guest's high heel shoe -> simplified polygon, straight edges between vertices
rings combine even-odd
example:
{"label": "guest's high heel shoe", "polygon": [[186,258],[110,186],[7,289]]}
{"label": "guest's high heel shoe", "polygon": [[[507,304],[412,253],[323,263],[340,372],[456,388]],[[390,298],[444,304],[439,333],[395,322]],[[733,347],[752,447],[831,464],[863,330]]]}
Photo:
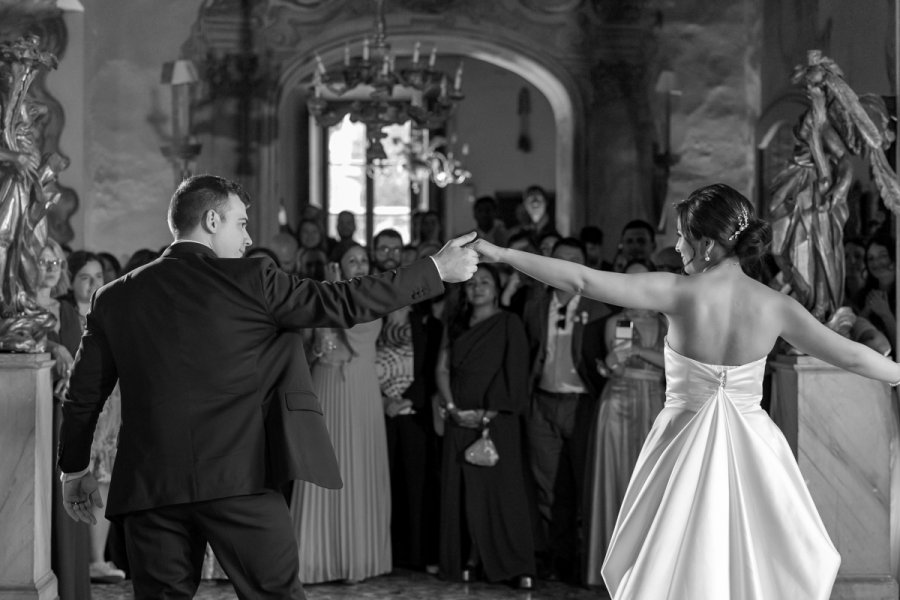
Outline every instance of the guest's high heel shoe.
{"label": "guest's high heel shoe", "polygon": [[534,590],[534,582],[533,577],[526,575],[521,575],[516,580],[516,587],[521,590]]}

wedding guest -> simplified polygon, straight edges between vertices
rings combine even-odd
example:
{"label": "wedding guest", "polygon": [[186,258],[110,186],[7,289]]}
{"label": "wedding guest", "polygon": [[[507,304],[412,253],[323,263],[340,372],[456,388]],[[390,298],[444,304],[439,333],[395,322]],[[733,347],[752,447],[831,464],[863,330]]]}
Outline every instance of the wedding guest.
{"label": "wedding guest", "polygon": [[476,223],[476,231],[480,239],[485,239],[499,246],[506,246],[508,241],[508,233],[504,224],[498,217],[498,209],[496,201],[493,196],[487,195],[478,198],[473,205],[473,216]]}
{"label": "wedding guest", "polygon": [[[532,294],[543,291],[544,286],[535,280],[513,269],[507,276],[503,289],[500,302],[502,307],[522,317],[525,306]],[[508,243],[510,248],[522,251],[537,253],[538,249],[534,244],[528,232],[520,232],[509,237]]]}
{"label": "wedding guest", "polygon": [[309,249],[317,249],[326,250],[326,239],[325,235],[317,221],[310,219],[303,219],[298,226],[298,242],[300,248]]}
{"label": "wedding guest", "polygon": [[297,252],[295,261],[296,269],[296,274],[302,277],[314,279],[318,281],[324,280],[325,276],[325,267],[328,261],[325,252],[320,249],[312,249],[300,248]]}
{"label": "wedding guest", "polygon": [[894,239],[882,234],[871,239],[866,247],[866,269],[868,273],[866,284],[857,296],[857,305],[861,307],[860,315],[872,322],[888,339],[892,347],[896,347],[896,321],[894,310],[896,303],[895,281],[896,277],[896,267],[893,256],[895,245]]}
{"label": "wedding guest", "polygon": [[[446,579],[471,581],[480,573],[489,581],[510,581],[521,589],[532,589],[535,570],[533,537],[523,461],[523,445],[520,416],[527,408],[527,373],[521,368],[527,359],[527,345],[524,330],[518,317],[499,308],[500,279],[496,268],[481,264],[472,279],[466,283],[464,299],[448,327],[438,360],[437,383],[446,413],[443,448],[442,475],[440,572]],[[486,428],[501,459],[492,467],[469,464],[463,457],[467,448],[479,439]]]}
{"label": "wedding guest", "polygon": [[[312,383],[321,405],[345,486],[339,490],[329,490],[304,482],[295,482],[291,510],[300,556],[300,579],[304,584],[339,580],[357,582],[392,571],[390,522],[391,503],[389,470],[383,406],[376,370],[376,342],[382,327],[382,320],[378,319],[346,329],[317,329],[312,344]],[[369,275],[369,259],[363,246],[355,244],[346,249],[335,268],[328,269],[329,280],[350,279]]]}
{"label": "wedding guest", "polygon": [[438,212],[434,210],[429,210],[423,213],[421,224],[419,246],[426,245],[437,245],[439,249],[443,245],[442,228],[442,223],[441,218]]}
{"label": "wedding guest", "polygon": [[[55,360],[52,373],[54,387],[53,410],[53,448],[57,448],[62,397],[80,340],[81,334],[77,310],[71,302],[63,302],[58,299],[69,292],[68,266],[65,252],[55,240],[49,238],[37,261],[39,280],[36,299],[39,305],[53,314],[57,319],[54,329],[48,336],[48,349]],[[73,522],[63,511],[59,485],[55,485],[60,473],[55,468],[52,489],[51,526],[51,566],[57,578],[59,597],[81,600],[90,598],[89,558],[90,534],[87,524]]]}
{"label": "wedding guest", "polygon": [[539,237],[537,245],[540,252],[545,256],[551,256],[556,245],[562,237],[557,232],[553,231],[554,232],[547,232]]}
{"label": "wedding guest", "polygon": [[126,263],[126,264],[122,271],[122,275],[128,273],[155,260],[159,257],[159,252],[145,248],[135,251]]}
{"label": "wedding guest", "polygon": [[[431,399],[436,390],[435,369],[442,331],[441,321],[432,314],[429,301],[402,308],[386,316],[377,343],[376,366],[384,407],[391,485],[391,531],[393,565],[437,573],[438,541],[440,442],[434,428]],[[393,254],[375,253],[375,272],[385,272],[397,267]],[[385,234],[394,230],[379,233],[378,247],[384,247]]]}
{"label": "wedding guest", "polygon": [[[578,571],[580,548],[578,526],[580,521],[589,437],[604,379],[596,370],[596,359],[600,357],[602,333],[601,322],[611,311],[605,304],[567,291],[547,289],[544,293],[535,293],[524,309],[524,322],[530,351],[532,406],[528,422],[528,443],[531,466],[537,489],[537,503],[541,521],[538,544],[541,562],[539,575],[550,579],[559,578],[573,582],[581,580]],[[582,244],[576,238],[563,238],[552,252],[554,258],[583,265],[585,258]]]}
{"label": "wedding guest", "polygon": [[[96,425],[91,450],[91,472],[99,484],[99,492],[104,505],[107,501],[113,465],[115,461],[119,430],[121,423],[121,403],[119,390],[116,386],[103,408]],[[77,309],[79,332],[83,331],[91,305],[92,296],[104,283],[103,265],[98,255],[85,251],[75,251],[68,257],[68,268],[71,285],[69,298]],[[105,552],[111,524],[105,517],[103,507],[93,506],[93,512],[97,523],[90,528],[90,560],[89,571],[92,582],[115,583],[124,579],[125,573],[113,563],[105,560]]]}
{"label": "wedding guest", "polygon": [[655,232],[654,227],[644,220],[637,219],[629,222],[623,227],[618,248],[625,256],[627,261],[638,260],[650,261],[652,256],[656,249]]}
{"label": "wedding guest", "polygon": [[100,252],[96,254],[100,259],[103,265],[104,282],[110,282],[118,278],[122,272],[122,268],[120,262],[115,256],[108,252]]}
{"label": "wedding guest", "polygon": [[335,243],[331,244],[331,248],[327,250],[327,255],[333,262],[337,261],[336,257],[343,255],[347,248],[357,243],[354,238],[357,229],[356,216],[353,212],[344,210],[338,213],[336,220],[336,230],[338,237]]}
{"label": "wedding guest", "polygon": [[271,240],[270,247],[280,267],[286,272],[292,274],[296,272],[296,257],[299,246],[295,237],[285,232],[278,232]]}
{"label": "wedding guest", "polygon": [[591,225],[587,225],[580,230],[579,239],[585,247],[586,259],[586,266],[596,269],[607,270],[612,270],[612,265],[603,259],[603,247],[604,235],[602,230],[598,227]]}
{"label": "wedding guest", "polygon": [[545,233],[556,232],[551,204],[546,191],[538,185],[531,185],[524,192],[520,212],[524,211],[523,218],[523,224],[512,233],[517,233],[524,230],[529,233],[536,244]]}
{"label": "wedding guest", "polygon": [[[597,362],[598,371],[608,378],[600,399],[600,407],[595,426],[587,479],[589,488],[588,503],[585,509],[587,526],[586,531],[585,582],[593,587],[603,585],[601,567],[631,475],[644,442],[665,401],[663,344],[667,328],[665,317],[659,312],[627,308],[605,320],[605,344],[609,351],[603,360]],[[646,273],[654,270],[651,264],[643,261],[631,261],[624,273]],[[626,337],[620,335],[621,329],[633,333]]]}
{"label": "wedding guest", "polygon": [[657,271],[679,274],[683,274],[683,266],[680,255],[674,246],[666,246],[656,251],[652,257],[652,263]]}

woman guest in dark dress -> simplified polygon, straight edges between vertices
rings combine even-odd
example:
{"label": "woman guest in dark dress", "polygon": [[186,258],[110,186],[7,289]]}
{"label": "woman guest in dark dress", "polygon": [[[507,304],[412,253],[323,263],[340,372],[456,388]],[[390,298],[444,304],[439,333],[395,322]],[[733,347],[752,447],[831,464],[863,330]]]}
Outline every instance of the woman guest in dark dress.
{"label": "woman guest in dark dress", "polygon": [[[520,415],[527,406],[527,347],[524,328],[518,317],[499,308],[500,282],[498,272],[490,265],[480,265],[475,275],[465,285],[465,295],[456,317],[451,320],[438,361],[437,382],[446,416],[442,464],[441,536],[440,567],[443,578],[471,581],[477,568],[488,581],[510,581],[522,588],[530,590],[535,569],[533,535],[525,485]],[[476,466],[464,460],[465,449],[478,439],[486,424],[501,460],[493,467]]]}

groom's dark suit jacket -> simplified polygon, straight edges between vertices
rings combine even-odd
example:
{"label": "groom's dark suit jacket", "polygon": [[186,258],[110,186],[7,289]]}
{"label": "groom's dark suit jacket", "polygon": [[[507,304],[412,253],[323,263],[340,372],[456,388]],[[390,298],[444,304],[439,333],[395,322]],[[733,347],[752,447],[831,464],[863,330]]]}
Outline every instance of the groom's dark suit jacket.
{"label": "groom's dark suit jacket", "polygon": [[439,294],[444,288],[432,259],[426,259],[402,269],[334,284],[289,277],[267,259],[220,259],[203,244],[180,242],[169,248],[160,259],[103,287],[96,294],[75,363],[60,433],[59,466],[63,472],[76,472],[88,466],[93,429],[103,405],[118,379],[122,397],[122,423],[107,507],[108,517],[163,506],[255,493],[293,479],[306,479],[328,487],[341,487],[340,477],[297,332],[308,327],[347,327],[369,321],[404,305]]}

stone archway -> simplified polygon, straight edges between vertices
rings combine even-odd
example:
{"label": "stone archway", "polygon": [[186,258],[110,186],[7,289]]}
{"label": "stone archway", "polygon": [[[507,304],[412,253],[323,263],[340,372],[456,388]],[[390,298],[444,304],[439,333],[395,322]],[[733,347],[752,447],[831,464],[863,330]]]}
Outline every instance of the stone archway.
{"label": "stone archway", "polygon": [[[555,178],[557,227],[564,232],[570,231],[578,207],[576,200],[576,166],[579,162],[576,155],[581,114],[576,86],[562,66],[549,59],[541,60],[509,45],[466,34],[416,33],[391,33],[390,42],[397,48],[412,47],[417,40],[424,46],[437,45],[443,54],[477,59],[515,73],[536,87],[549,100],[556,127]],[[262,229],[259,236],[266,239],[276,232],[278,199],[306,196],[306,190],[299,189],[290,174],[296,167],[290,159],[297,156],[300,140],[283,132],[298,131],[298,116],[306,99],[305,89],[311,80],[315,65],[309,52],[300,52],[294,60],[285,65],[271,125],[283,135],[273,137],[273,143],[260,152],[260,197],[272,199],[258,207],[258,216]],[[337,64],[343,59],[344,43],[358,43],[360,34],[344,32],[318,45],[316,50],[326,64]]]}

